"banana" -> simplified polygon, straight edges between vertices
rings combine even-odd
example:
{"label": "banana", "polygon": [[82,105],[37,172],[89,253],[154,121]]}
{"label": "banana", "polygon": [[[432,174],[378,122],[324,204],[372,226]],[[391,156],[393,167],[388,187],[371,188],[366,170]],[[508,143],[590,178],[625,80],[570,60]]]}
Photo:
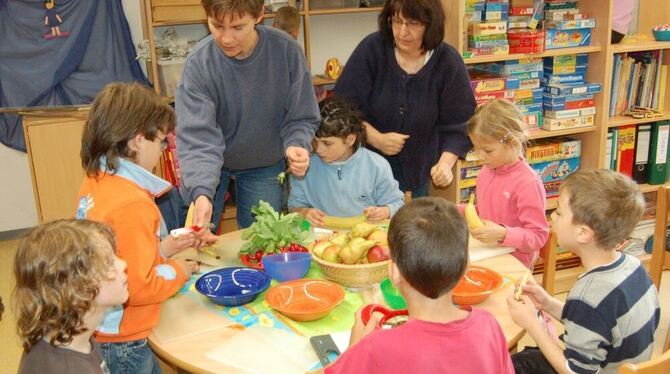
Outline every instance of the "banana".
{"label": "banana", "polygon": [[361,222],[365,222],[367,219],[365,215],[358,215],[356,216],[346,217],[324,216],[324,226],[329,228],[338,229],[350,229],[356,224]]}
{"label": "banana", "polygon": [[470,194],[469,200],[464,210],[464,214],[466,222],[470,230],[476,229],[484,226],[483,222],[482,222],[477,213],[476,209],[474,205],[474,194]]}

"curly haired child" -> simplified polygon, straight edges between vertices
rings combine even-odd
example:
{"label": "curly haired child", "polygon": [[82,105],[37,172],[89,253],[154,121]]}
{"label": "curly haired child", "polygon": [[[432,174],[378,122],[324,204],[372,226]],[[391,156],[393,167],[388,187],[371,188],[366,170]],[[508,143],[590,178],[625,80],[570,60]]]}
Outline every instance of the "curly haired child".
{"label": "curly haired child", "polygon": [[494,243],[515,248],[513,255],[527,267],[532,267],[549,235],[549,226],[545,215],[546,197],[543,183],[524,158],[523,151],[527,138],[526,125],[522,115],[516,106],[507,100],[497,99],[480,106],[468,124],[468,133],[483,163],[476,180],[476,190],[477,210],[485,226],[471,231],[473,237],[483,242]]}
{"label": "curly haired child", "polygon": [[115,238],[111,229],[104,224],[86,220],[67,219],[50,222],[35,228],[19,245],[14,261],[14,274],[16,282],[12,301],[17,315],[17,331],[23,342],[24,351],[19,368],[19,373],[107,373],[106,365],[96,350],[91,337],[96,327],[110,308],[121,308],[128,295],[124,261],[115,256]]}

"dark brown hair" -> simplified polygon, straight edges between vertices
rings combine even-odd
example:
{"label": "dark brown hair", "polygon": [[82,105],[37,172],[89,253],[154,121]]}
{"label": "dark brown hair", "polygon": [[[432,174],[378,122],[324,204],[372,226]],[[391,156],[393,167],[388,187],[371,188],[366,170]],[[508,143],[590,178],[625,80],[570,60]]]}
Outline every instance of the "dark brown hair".
{"label": "dark brown hair", "polygon": [[202,0],[201,3],[207,16],[216,20],[220,20],[230,14],[234,14],[238,17],[243,17],[246,13],[255,18],[259,17],[263,11],[264,0]]}
{"label": "dark brown hair", "polygon": [[390,222],[388,237],[391,258],[398,268],[403,277],[410,285],[424,296],[435,299],[452,290],[466,271],[468,260],[468,230],[464,219],[453,203],[449,202],[442,198],[432,197],[414,199],[399,209]]}
{"label": "dark brown hair", "polygon": [[142,134],[147,140],[152,141],[156,138],[159,131],[166,134],[172,131],[175,127],[175,114],[173,109],[156,93],[137,83],[110,83],[94,99],[83,133],[80,155],[83,167],[87,175],[91,177],[98,175],[101,166],[100,157],[106,156],[106,170],[111,174],[115,173],[118,168],[118,157],[133,159],[136,154],[129,149],[127,144],[135,135]]}
{"label": "dark brown hair", "polygon": [[47,338],[53,346],[56,342],[63,345],[72,342],[73,337],[85,331],[84,320],[86,313],[92,309],[99,290],[100,284],[113,264],[113,253],[115,246],[115,239],[112,230],[104,224],[86,220],[67,219],[49,222],[34,229],[20,242],[14,261],[14,273],[16,284],[13,295],[13,304],[17,317],[17,331],[23,342],[24,349],[28,351],[43,338]]}
{"label": "dark brown hair", "polygon": [[432,50],[439,46],[444,40],[445,14],[440,0],[386,0],[381,12],[378,17],[379,30],[384,38],[389,42],[394,43],[393,33],[391,23],[391,18],[400,14],[407,18],[420,22],[426,26],[423,38],[422,47],[424,51]]}
{"label": "dark brown hair", "polygon": [[638,223],[643,214],[645,205],[643,196],[637,183],[627,176],[609,169],[579,169],[565,179],[560,189],[561,193],[567,190],[570,196],[569,203],[573,218],[572,223],[586,225],[594,231],[595,241],[599,246],[605,249],[613,249],[619,243],[628,237]]}
{"label": "dark brown hair", "polygon": [[362,114],[356,108],[352,102],[342,97],[332,96],[325,99],[319,103],[321,120],[320,126],[314,135],[319,138],[330,137],[338,137],[343,139],[352,134],[356,135],[356,141],[353,146],[354,150],[365,144],[366,140],[366,134],[362,122]]}

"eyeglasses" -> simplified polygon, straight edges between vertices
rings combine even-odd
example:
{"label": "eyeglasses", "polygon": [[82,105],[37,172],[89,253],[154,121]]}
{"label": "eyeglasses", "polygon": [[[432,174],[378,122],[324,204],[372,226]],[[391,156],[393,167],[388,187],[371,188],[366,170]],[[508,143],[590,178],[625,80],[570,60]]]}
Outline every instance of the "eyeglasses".
{"label": "eyeglasses", "polygon": [[166,136],[161,142],[161,151],[165,151],[168,148],[169,144]]}
{"label": "eyeglasses", "polygon": [[410,30],[416,30],[425,25],[421,22],[413,20],[407,20],[403,21],[403,20],[397,17],[391,17],[389,21],[392,27],[399,29],[401,29],[403,25],[407,27]]}

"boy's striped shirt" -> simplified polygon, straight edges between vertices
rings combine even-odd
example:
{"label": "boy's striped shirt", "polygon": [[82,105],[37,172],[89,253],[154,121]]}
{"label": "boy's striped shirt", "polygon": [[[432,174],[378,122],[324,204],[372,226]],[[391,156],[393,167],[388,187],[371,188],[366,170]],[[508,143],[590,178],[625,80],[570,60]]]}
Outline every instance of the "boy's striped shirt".
{"label": "boy's striped shirt", "polygon": [[564,353],[569,368],[577,373],[615,373],[618,367],[625,362],[643,362],[651,357],[654,335],[660,319],[660,311],[657,291],[637,258],[622,253],[613,263],[595,268],[582,275],[569,293],[562,314],[562,319],[565,326],[565,333],[562,338],[566,345]]}

